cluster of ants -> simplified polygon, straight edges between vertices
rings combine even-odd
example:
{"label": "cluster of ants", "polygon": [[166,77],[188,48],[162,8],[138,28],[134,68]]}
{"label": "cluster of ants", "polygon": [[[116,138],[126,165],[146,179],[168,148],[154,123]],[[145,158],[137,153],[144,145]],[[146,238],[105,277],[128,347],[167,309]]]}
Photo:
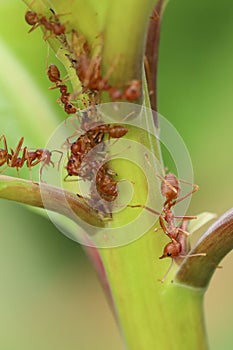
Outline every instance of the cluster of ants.
{"label": "cluster of ants", "polygon": [[[72,30],[72,40],[73,44],[68,48],[71,53],[68,57],[70,60],[72,65],[75,70],[78,77],[83,87],[83,92],[91,93],[98,96],[102,92],[106,92],[109,94],[111,101],[121,100],[134,101],[140,97],[141,93],[141,81],[134,79],[128,82],[122,87],[112,85],[108,81],[110,76],[113,69],[112,65],[103,77],[101,74],[101,65],[102,59],[101,54],[92,57],[90,47],[88,43],[82,35],[78,33],[74,30]],[[78,46],[78,49],[75,47]]]}
{"label": "cluster of ants", "polygon": [[[111,72],[112,68],[108,71],[104,77],[101,73],[101,65],[102,59],[101,54],[92,56],[89,44],[84,36],[73,29],[68,31],[65,24],[62,24],[59,19],[60,16],[50,9],[52,15],[48,18],[33,11],[28,10],[25,15],[26,22],[32,27],[29,32],[41,25],[45,32],[44,38],[55,37],[61,42],[62,48],[66,50],[67,56],[81,83],[82,89],[80,93],[85,93],[89,96],[91,103],[99,102],[100,93],[104,92],[108,93],[112,101],[121,100],[133,101],[139,98],[141,94],[141,82],[138,80],[133,80],[127,83],[122,87],[117,87],[109,84],[108,79]],[[66,167],[67,173],[64,181],[69,181],[67,177],[76,176],[85,181],[90,181],[90,200],[96,203],[100,197],[107,202],[113,202],[118,196],[117,182],[115,179],[116,174],[113,170],[109,168],[106,158],[105,146],[103,141],[106,135],[110,139],[118,139],[126,134],[129,130],[121,125],[113,125],[98,123],[92,120],[86,115],[81,119],[81,129],[83,132],[74,142],[70,142],[72,136],[65,141],[68,149],[68,159]],[[55,64],[51,64],[47,69],[47,74],[50,81],[56,85],[52,88],[58,88],[61,94],[59,99],[63,106],[64,110],[68,115],[78,113],[78,108],[74,105],[72,93],[68,92],[68,88],[61,76],[59,69]],[[93,152],[94,148],[99,151]]]}
{"label": "cluster of ants", "polygon": [[[71,137],[67,138],[66,143],[68,150],[68,160],[65,168],[67,172],[66,179],[71,176],[76,176],[85,181],[90,181],[90,201],[96,205],[100,198],[111,204],[118,196],[117,182],[115,178],[116,174],[108,165],[105,147],[104,139],[118,139],[126,135],[128,129],[121,125],[116,124],[112,125],[94,121],[89,116],[87,112],[83,112],[81,123],[81,129],[83,133],[70,143]],[[60,23],[59,18],[51,8],[52,15],[48,18],[28,9],[25,16],[26,22],[32,26],[29,32],[40,26],[44,27],[45,33],[49,32],[49,37],[54,36],[59,38],[69,52],[68,57],[82,85],[83,92],[99,94],[104,91],[108,93],[112,101],[119,100],[133,101],[139,99],[141,92],[141,81],[133,80],[126,84],[124,88],[111,85],[108,81],[110,71],[105,76],[101,76],[101,54],[95,57],[91,56],[89,44],[82,36],[72,29],[72,39],[73,45],[68,44],[66,37],[66,25]],[[198,186],[193,184],[193,190],[179,198],[180,192],[180,182],[189,183],[177,178],[172,172],[161,178],[161,192],[165,199],[161,213],[146,206],[136,205],[129,207],[142,207],[159,216],[160,228],[170,240],[164,248],[163,255],[159,258],[172,257],[172,263],[161,281],[164,281],[174,262],[184,257],[205,256],[205,253],[193,254],[187,254],[187,238],[189,234],[186,229],[188,220],[196,219],[196,216],[176,216],[173,211],[174,206],[198,190]],[[59,151],[50,151],[46,149],[37,149],[31,152],[27,147],[23,147],[24,137],[20,138],[15,150],[11,148],[9,153],[6,138],[3,134],[0,138],[4,148],[0,148],[0,166],[6,165],[2,171],[7,167],[16,168],[19,176],[19,169],[25,165],[29,168],[31,181],[32,179],[32,168],[38,164],[42,164],[40,171],[41,178],[43,168],[47,165],[55,165],[51,158],[53,152],[63,153]],[[61,93],[60,99],[67,114],[75,114],[78,110],[71,102],[72,95],[68,91],[67,86],[61,78],[59,68],[52,63],[47,70],[49,80],[54,83]],[[177,219],[183,220],[180,226],[175,223]],[[101,205],[98,210],[104,211]],[[60,165],[61,157],[57,165]],[[79,47],[75,46],[78,41]],[[93,153],[95,147],[97,151]]]}
{"label": "cluster of ants", "polygon": [[[87,180],[91,182],[90,193],[90,201],[97,207],[97,203],[101,198],[107,202],[113,202],[118,196],[118,190],[117,186],[118,182],[113,178],[117,175],[113,170],[108,167],[106,156],[104,138],[108,135],[108,140],[113,139],[118,139],[124,136],[129,130],[122,125],[114,124],[112,125],[94,121],[89,117],[88,112],[83,112],[82,122],[81,127],[84,132],[74,141],[70,142],[71,137],[67,139],[65,143],[69,150],[68,155],[68,160],[66,166],[67,174],[64,180],[71,176],[76,176],[85,181]],[[48,149],[37,149],[34,151],[29,151],[28,147],[23,146],[24,139],[22,136],[14,150],[11,148],[9,153],[6,137],[2,134],[0,141],[3,142],[3,148],[0,148],[0,166],[7,165],[1,170],[1,174],[7,167],[16,168],[19,177],[19,169],[25,165],[29,168],[31,181],[32,179],[32,168],[41,162],[40,176],[42,182],[42,172],[45,166],[55,165],[51,158],[53,152],[57,152],[61,154],[58,164],[59,168],[63,152],[58,150],[49,151]],[[103,204],[100,204],[100,211],[105,212]]]}
{"label": "cluster of ants", "polygon": [[[102,58],[101,53],[92,57],[90,46],[85,38],[74,29],[71,30],[71,43],[68,42],[66,35],[66,26],[60,22],[59,17],[51,8],[52,15],[48,19],[44,16],[30,10],[26,11],[25,18],[26,22],[33,27],[28,31],[30,32],[39,26],[43,27],[45,33],[49,32],[49,36],[44,39],[54,36],[59,39],[64,49],[70,53],[66,54],[80,81],[82,86],[82,91],[79,93],[87,93],[89,97],[95,101],[100,97],[100,93],[106,91],[109,95],[111,101],[123,100],[130,101],[135,101],[141,96],[141,81],[134,79],[126,83],[123,87],[115,86],[109,83],[108,80],[113,68],[112,66],[104,76],[101,75],[101,66]],[[77,112],[77,108],[70,102],[71,98],[71,94],[67,92],[67,86],[60,80],[60,73],[56,65],[53,64],[48,67],[47,73],[50,80],[56,84],[56,87],[60,89],[61,95],[60,100],[64,105],[64,109],[67,114],[73,114]]]}
{"label": "cluster of ants", "polygon": [[[118,139],[124,136],[128,131],[128,129],[120,125],[100,124],[102,123],[95,122],[90,119],[87,112],[83,112],[83,115],[81,127],[84,132],[74,142],[70,143],[68,138],[66,142],[70,150],[66,167],[68,173],[65,179],[71,176],[77,176],[84,181],[87,180],[91,182],[90,191],[90,201],[94,206],[99,208],[99,211],[106,211],[103,203],[98,199],[102,199],[107,202],[113,202],[118,196],[117,182],[114,178],[117,174],[111,169],[110,169],[106,160],[106,156],[104,138],[108,135],[108,140],[112,139]],[[99,202],[99,206],[95,205]]]}
{"label": "cluster of ants", "polygon": [[[82,122],[81,126],[84,133],[79,136],[72,143],[69,141],[72,136],[67,139],[65,143],[69,150],[68,159],[66,166],[67,175],[64,179],[66,182],[68,177],[72,176],[76,176],[85,181],[91,181],[89,202],[102,213],[110,212],[111,207],[106,208],[106,202],[113,202],[118,196],[118,190],[117,186],[118,182],[113,178],[117,175],[113,170],[109,168],[106,157],[104,138],[108,135],[108,140],[112,139],[118,139],[124,136],[129,130],[118,123],[113,125],[96,122],[89,118],[88,112],[83,112]],[[1,171],[1,174],[7,167],[16,168],[19,177],[19,169],[26,165],[29,169],[32,182],[32,168],[41,162],[40,176],[42,182],[42,173],[45,166],[55,165],[51,158],[53,152],[57,152],[61,154],[58,164],[59,168],[63,152],[58,150],[49,151],[48,149],[37,149],[34,151],[29,151],[28,147],[23,146],[24,138],[21,137],[15,149],[11,148],[9,152],[5,135],[0,136],[0,142],[3,142],[3,148],[0,148],[0,166],[6,165]],[[104,201],[100,202],[102,198]]]}
{"label": "cluster of ants", "polygon": [[[188,257],[206,256],[205,253],[192,254],[188,254],[187,237],[189,233],[186,229],[188,219],[189,220],[196,219],[196,216],[176,216],[172,210],[175,205],[188,197],[198,190],[198,186],[190,183],[186,181],[178,179],[173,173],[169,173],[163,177],[157,175],[161,180],[161,194],[166,198],[163,204],[162,211],[161,213],[153,209],[143,205],[137,205],[129,206],[134,208],[141,207],[159,216],[160,228],[154,230],[157,231],[161,229],[170,240],[164,248],[163,255],[159,258],[162,259],[168,257],[170,257],[172,260],[171,264],[167,271],[163,277],[160,281],[164,282],[175,260],[178,264],[180,259]],[[179,198],[180,192],[180,182],[192,185],[193,187],[192,191]],[[175,221],[177,219],[181,219],[182,221],[181,225],[178,227]]]}

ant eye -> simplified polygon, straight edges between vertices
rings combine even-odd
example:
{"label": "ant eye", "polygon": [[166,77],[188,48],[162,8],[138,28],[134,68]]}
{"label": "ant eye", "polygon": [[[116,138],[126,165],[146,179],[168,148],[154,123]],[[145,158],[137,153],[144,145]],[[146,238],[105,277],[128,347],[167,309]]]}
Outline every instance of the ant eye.
{"label": "ant eye", "polygon": [[167,253],[167,256],[170,257],[173,255],[171,253]]}

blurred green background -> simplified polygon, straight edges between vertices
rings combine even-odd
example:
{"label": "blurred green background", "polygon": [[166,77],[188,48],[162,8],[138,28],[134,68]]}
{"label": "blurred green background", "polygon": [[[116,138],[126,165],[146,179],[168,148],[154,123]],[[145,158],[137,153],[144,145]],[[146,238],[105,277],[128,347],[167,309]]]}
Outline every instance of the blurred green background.
{"label": "blurred green background", "polygon": [[[119,350],[124,348],[118,330],[94,271],[80,246],[59,233],[50,222],[19,205],[1,200],[0,287],[0,348],[7,350],[45,350],[104,349]],[[200,187],[200,191],[193,197],[189,212],[193,214],[208,210],[220,215],[232,206],[233,193],[232,189],[233,161],[232,157],[233,105],[233,6],[232,0],[223,0],[217,4],[209,0],[188,2],[184,0],[177,0],[169,2],[164,17],[161,38],[158,87],[159,97],[159,112],[171,121],[183,137],[192,158],[195,175],[195,181]],[[57,91],[47,91],[49,83],[45,74],[47,47],[41,39],[41,33],[39,29],[27,35],[28,27],[24,21],[25,5],[19,0],[6,1],[0,0],[0,37],[8,46],[13,56],[27,71],[33,81],[43,91],[43,102],[64,119],[63,111],[56,102]],[[233,279],[232,275],[233,255],[229,254],[222,262],[223,269],[217,270],[212,280],[205,298],[206,320],[211,350],[224,349],[232,349],[233,343],[232,325],[233,321]],[[6,82],[11,72],[11,67],[8,61],[1,65],[0,82],[0,108],[1,130],[13,145],[24,133],[24,127],[18,117],[18,99],[32,110],[31,121],[33,126],[33,106],[29,92],[24,88],[15,74],[15,91],[19,93],[18,97],[10,91]],[[34,147],[33,137],[28,136],[27,143]],[[46,140],[46,125],[45,137],[37,147],[43,147]],[[55,62],[50,52],[50,62]]]}

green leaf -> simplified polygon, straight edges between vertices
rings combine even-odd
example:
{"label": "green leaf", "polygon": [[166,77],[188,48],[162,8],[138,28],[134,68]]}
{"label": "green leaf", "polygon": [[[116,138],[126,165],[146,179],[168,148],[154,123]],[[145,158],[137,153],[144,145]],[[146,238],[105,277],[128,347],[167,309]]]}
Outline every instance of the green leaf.
{"label": "green leaf", "polygon": [[188,226],[188,229],[191,234],[199,229],[210,221],[216,218],[217,216],[216,214],[209,212],[202,212],[204,213],[197,214],[196,217],[197,217],[196,219],[191,221]]}

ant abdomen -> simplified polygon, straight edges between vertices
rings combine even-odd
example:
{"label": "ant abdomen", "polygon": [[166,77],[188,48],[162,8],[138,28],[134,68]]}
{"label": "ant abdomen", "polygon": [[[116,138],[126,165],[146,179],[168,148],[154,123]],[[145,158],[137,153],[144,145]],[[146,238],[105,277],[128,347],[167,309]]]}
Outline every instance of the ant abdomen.
{"label": "ant abdomen", "polygon": [[168,173],[168,174],[164,176],[163,180],[161,183],[161,191],[162,195],[171,201],[171,200],[175,199],[179,196],[180,190],[179,181],[176,176],[172,173]]}
{"label": "ant abdomen", "polygon": [[58,68],[55,64],[50,64],[47,71],[48,77],[50,81],[55,83],[60,82],[61,82],[60,76],[60,72]]}
{"label": "ant abdomen", "polygon": [[128,129],[120,125],[112,125],[114,126],[110,126],[109,129],[108,134],[109,132],[109,137],[114,138],[120,138],[124,136],[128,131]]}

